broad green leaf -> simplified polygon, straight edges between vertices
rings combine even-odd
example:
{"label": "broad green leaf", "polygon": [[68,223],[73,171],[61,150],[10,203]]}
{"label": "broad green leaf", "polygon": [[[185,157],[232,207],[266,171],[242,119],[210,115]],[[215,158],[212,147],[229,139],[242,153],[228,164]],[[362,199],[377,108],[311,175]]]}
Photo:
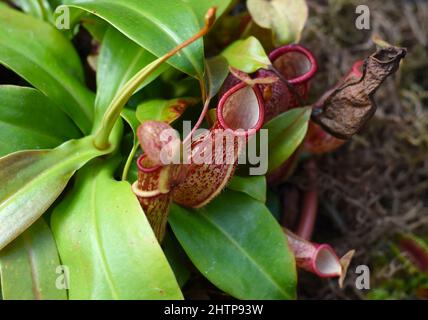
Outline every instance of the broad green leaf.
{"label": "broad green leaf", "polygon": [[38,19],[11,9],[0,7],[0,63],[11,69],[18,74],[51,99],[60,108],[72,118],[82,131],[86,133],[90,132],[93,110],[93,95],[84,85],[84,79],[82,67],[78,56],[72,44],[53,26]]}
{"label": "broad green leaf", "polygon": [[252,36],[244,40],[240,40],[236,41],[224,50],[222,54],[227,60],[230,66],[247,73],[252,73],[262,68],[266,69],[271,63],[266,53],[257,38]]}
{"label": "broad green leaf", "polygon": [[0,272],[1,278],[3,299],[8,300],[67,300],[67,290],[57,286],[57,282],[60,275],[57,271],[61,264],[59,258],[57,248],[51,232],[44,219],[40,219],[19,237],[0,252]]}
{"label": "broad green leaf", "polygon": [[80,133],[74,123],[45,96],[35,89],[15,86],[0,86],[0,157],[20,150],[53,148],[68,140],[79,137]]}
{"label": "broad green leaf", "polygon": [[176,205],[172,206],[169,220],[175,235],[193,263],[205,277],[222,290],[239,299],[291,299],[295,297],[296,277],[294,258],[287,245],[286,239],[279,225],[263,204],[242,193],[228,190],[218,197],[205,207],[197,210],[186,209]]}
{"label": "broad green leaf", "polygon": [[177,98],[179,99],[165,100],[152,100],[144,102],[137,107],[136,117],[141,123],[145,121],[152,120],[163,121],[168,123],[172,123],[181,116],[188,106],[193,106],[200,100],[195,98]]}
{"label": "broad green leaf", "polygon": [[267,188],[265,176],[253,176],[243,177],[235,175],[229,183],[227,187],[232,190],[242,192],[261,202],[266,203],[266,192]]}
{"label": "broad green leaf", "polygon": [[206,60],[205,85],[207,89],[206,90],[208,94],[209,98],[213,98],[219,91],[229,73],[229,68],[227,60],[222,56],[220,55]]}
{"label": "broad green leaf", "polygon": [[[97,93],[95,105],[96,114],[95,119],[95,127],[99,124],[105,112],[115,96],[126,83],[142,69],[157,58],[112,27],[110,27],[107,31],[103,39],[100,54],[98,61],[97,74]],[[155,79],[166,69],[167,65],[164,65],[156,70],[142,85],[144,87]]]}
{"label": "broad green leaf", "polygon": [[212,7],[216,7],[217,9],[217,19],[220,17],[230,4],[232,0],[181,0],[184,2],[188,4],[196,14],[199,20],[200,26],[204,26],[204,17],[208,10]]}
{"label": "broad green leaf", "polygon": [[247,6],[250,13],[256,24],[264,28],[272,29],[274,37],[274,41],[277,46],[286,44],[299,42],[301,37],[301,33],[308,17],[308,7],[305,0],[247,0]]}
{"label": "broad green leaf", "polygon": [[297,149],[303,141],[306,135],[308,128],[308,124],[311,112],[311,107],[305,107],[303,108],[296,108],[282,114],[269,121],[268,123],[264,125],[264,129],[268,130],[269,139],[268,148],[269,152],[268,157],[268,171],[271,172],[281,166]]}
{"label": "broad green leaf", "polygon": [[48,1],[46,0],[12,0],[12,3],[19,7],[25,12],[37,18],[47,21],[51,19],[52,17],[52,13],[50,5]]}
{"label": "broad green leaf", "polygon": [[107,163],[103,160],[96,160],[78,172],[76,183],[71,191],[54,210],[51,220],[52,228],[62,262],[69,267],[70,277],[69,299],[181,299],[182,295],[173,273],[138,202],[128,182],[117,182],[113,177],[116,161]]}
{"label": "broad green leaf", "polygon": [[61,193],[76,170],[95,157],[111,152],[111,149],[101,152],[93,147],[93,137],[89,136],[80,140],[71,140],[52,150],[26,151],[14,153],[0,159],[0,179],[2,186],[0,190],[0,250],[22,233],[45,212]]}
{"label": "broad green leaf", "polygon": [[[64,2],[70,6],[76,7],[92,13],[102,18],[107,21],[121,32],[141,46],[159,58],[197,33],[200,28],[197,16],[189,6],[180,0],[162,0],[158,1],[148,0],[68,0]],[[197,77],[201,79],[204,72],[204,57],[202,40],[199,40],[184,49],[178,54],[170,59],[168,63],[180,70],[190,75]]]}

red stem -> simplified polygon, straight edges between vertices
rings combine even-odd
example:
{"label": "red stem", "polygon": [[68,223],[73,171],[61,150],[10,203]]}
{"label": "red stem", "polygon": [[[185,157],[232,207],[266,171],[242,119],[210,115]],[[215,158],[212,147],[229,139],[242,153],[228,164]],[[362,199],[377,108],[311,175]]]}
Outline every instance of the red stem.
{"label": "red stem", "polygon": [[203,108],[199,117],[195,125],[192,129],[191,131],[185,139],[184,138],[183,145],[191,141],[192,137],[197,129],[200,127],[208,112],[209,108],[210,100],[212,99],[206,99]]}
{"label": "red stem", "polygon": [[310,180],[308,189],[304,194],[302,211],[299,225],[296,232],[297,235],[307,240],[310,240],[312,236],[317,216],[318,208],[318,190],[316,178],[317,174],[317,166],[315,160],[312,159],[308,161],[306,168]]}

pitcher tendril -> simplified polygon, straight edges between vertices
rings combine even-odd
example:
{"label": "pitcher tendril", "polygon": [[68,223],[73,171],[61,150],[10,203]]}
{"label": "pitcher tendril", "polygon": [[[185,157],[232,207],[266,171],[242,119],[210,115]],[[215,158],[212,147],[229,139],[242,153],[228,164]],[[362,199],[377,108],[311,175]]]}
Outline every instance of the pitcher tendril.
{"label": "pitcher tendril", "polygon": [[203,37],[208,33],[214,24],[216,17],[216,7],[212,7],[207,12],[205,16],[205,25],[199,32],[163,56],[154,61],[139,71],[132,79],[128,81],[119,93],[115,96],[104,116],[100,128],[95,135],[94,140],[94,146],[100,150],[105,150],[110,146],[109,139],[110,134],[125,105],[132,95],[147,78],[165,62],[180,51],[194,42]]}

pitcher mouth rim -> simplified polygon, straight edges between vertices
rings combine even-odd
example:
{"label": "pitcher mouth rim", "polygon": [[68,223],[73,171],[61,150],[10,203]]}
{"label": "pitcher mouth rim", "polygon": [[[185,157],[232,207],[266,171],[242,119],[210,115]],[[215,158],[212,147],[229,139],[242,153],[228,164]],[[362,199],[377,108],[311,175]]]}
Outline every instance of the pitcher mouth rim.
{"label": "pitcher mouth rim", "polygon": [[[233,87],[225,93],[219,102],[217,110],[217,119],[224,130],[228,130],[232,131],[234,135],[239,136],[250,136],[256,133],[263,126],[265,114],[264,105],[264,101],[263,96],[260,89],[258,85],[250,86],[243,82],[241,82]],[[257,98],[259,115],[258,119],[256,123],[252,128],[239,130],[233,129],[228,126],[226,121],[223,116],[223,108],[229,97],[236,93],[238,91],[246,87],[249,86],[254,92]],[[245,112],[245,110],[242,111]]]}
{"label": "pitcher mouth rim", "polygon": [[295,44],[291,45],[287,45],[276,49],[269,54],[269,58],[272,64],[280,57],[287,53],[293,52],[297,52],[303,54],[309,61],[311,65],[309,71],[295,78],[288,79],[289,83],[294,85],[303,83],[308,81],[313,78],[318,69],[318,64],[314,56],[310,50],[300,45]]}
{"label": "pitcher mouth rim", "polygon": [[155,172],[164,166],[160,165],[162,164],[152,166],[150,167],[146,167],[142,165],[142,161],[148,156],[146,154],[142,154],[137,160],[137,165],[139,170],[145,173],[151,173]]}

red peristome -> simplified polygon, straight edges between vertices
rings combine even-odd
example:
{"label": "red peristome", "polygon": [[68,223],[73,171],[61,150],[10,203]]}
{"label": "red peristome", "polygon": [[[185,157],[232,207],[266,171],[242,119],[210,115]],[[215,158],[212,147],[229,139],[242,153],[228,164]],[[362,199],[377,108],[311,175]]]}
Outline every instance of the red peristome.
{"label": "red peristome", "polygon": [[307,98],[309,87],[309,83],[315,74],[318,68],[316,60],[312,53],[307,49],[299,45],[294,44],[281,47],[270,53],[269,58],[272,64],[274,70],[261,70],[257,72],[256,77],[262,78],[276,76],[281,77],[278,81],[270,85],[262,85],[261,88],[263,92],[266,106],[266,117],[265,122],[288,110],[302,105]]}
{"label": "red peristome", "polygon": [[[251,78],[277,78],[278,80],[271,84],[259,84],[265,103],[265,122],[286,111],[292,108],[300,106],[307,97],[309,88],[309,82],[315,74],[318,68],[316,60],[312,53],[307,49],[299,45],[294,44],[281,47],[270,53],[269,58],[275,71],[262,69],[253,74]],[[226,80],[220,92],[220,98],[234,86],[240,83],[239,79],[231,74]],[[238,74],[245,78],[246,74],[238,71]]]}
{"label": "red peristome", "polygon": [[[190,148],[190,158],[187,160],[187,141],[183,146],[186,154],[182,156],[185,163],[177,164],[167,164],[161,161],[163,149],[169,146],[173,154],[177,152],[175,135],[167,134],[171,138],[166,143],[162,142],[163,131],[172,129],[169,125],[155,121],[147,122],[141,125],[138,131],[138,136],[145,153],[138,161],[139,174],[137,182],[133,184],[133,189],[139,200],[158,239],[162,240],[165,230],[170,203],[173,201],[184,206],[197,208],[203,206],[220,193],[232,176],[241,150],[246,144],[248,138],[256,133],[261,127],[264,121],[264,107],[262,95],[257,85],[249,86],[244,83],[240,83],[228,91],[220,101],[217,110],[217,119],[210,130],[206,130],[195,141],[191,141]],[[172,147],[168,145],[172,143]]]}
{"label": "red peristome", "polygon": [[[245,136],[247,137],[255,134],[262,126],[265,120],[264,101],[258,85],[251,87],[242,82],[232,88],[220,99],[217,111],[217,120],[221,129],[233,131],[233,134],[237,136]],[[253,90],[253,95],[248,96],[239,96],[239,92],[246,90]],[[248,103],[252,104],[253,109],[250,110],[247,104]],[[255,103],[257,107],[253,107]]]}
{"label": "red peristome", "polygon": [[348,252],[341,260],[330,245],[326,244],[322,244],[312,243],[296,235],[290,231],[284,228],[284,231],[287,237],[290,248],[295,255],[296,263],[298,267],[307,271],[313,273],[322,278],[329,278],[338,277],[340,281],[340,284],[342,284],[352,257],[355,251]]}
{"label": "red peristome", "polygon": [[285,76],[290,84],[297,85],[307,84],[317,72],[318,66],[317,62],[313,54],[309,50],[302,46],[297,44],[293,44],[285,46],[276,49],[269,54],[269,58],[273,64],[273,66]]}
{"label": "red peristome", "polygon": [[138,159],[138,166],[139,170],[138,175],[138,180],[133,184],[132,188],[138,199],[156,236],[159,241],[162,241],[165,231],[169,209],[172,199],[171,190],[178,167],[174,165],[170,165],[166,166],[154,164],[145,154]]}
{"label": "red peristome", "polygon": [[[302,46],[293,44],[281,47],[273,51],[269,56],[273,66],[276,70],[276,72],[268,70],[261,70],[256,74],[260,77],[266,77],[280,74],[287,82],[280,79],[272,85],[261,85],[264,96],[266,107],[265,106],[266,113],[265,122],[290,109],[301,106],[304,104],[308,96],[310,81],[316,73],[318,68],[317,62],[313,54],[307,49]],[[282,182],[285,178],[293,169],[300,150],[300,148],[285,163],[269,175],[268,180],[275,184]]]}
{"label": "red peristome", "polygon": [[295,255],[296,263],[298,267],[315,274],[323,278],[340,277],[342,268],[341,267],[339,258],[334,251],[329,245],[312,243],[302,238],[287,230],[285,232],[291,249]]}
{"label": "red peristome", "polygon": [[227,184],[234,172],[239,155],[249,137],[255,134],[261,127],[264,121],[264,105],[260,90],[257,85],[251,87],[242,82],[232,88],[221,98],[217,110],[217,119],[210,130],[191,143],[191,155],[190,164],[185,165],[186,179],[174,189],[173,201],[184,206],[199,208],[203,206],[216,197]]}

